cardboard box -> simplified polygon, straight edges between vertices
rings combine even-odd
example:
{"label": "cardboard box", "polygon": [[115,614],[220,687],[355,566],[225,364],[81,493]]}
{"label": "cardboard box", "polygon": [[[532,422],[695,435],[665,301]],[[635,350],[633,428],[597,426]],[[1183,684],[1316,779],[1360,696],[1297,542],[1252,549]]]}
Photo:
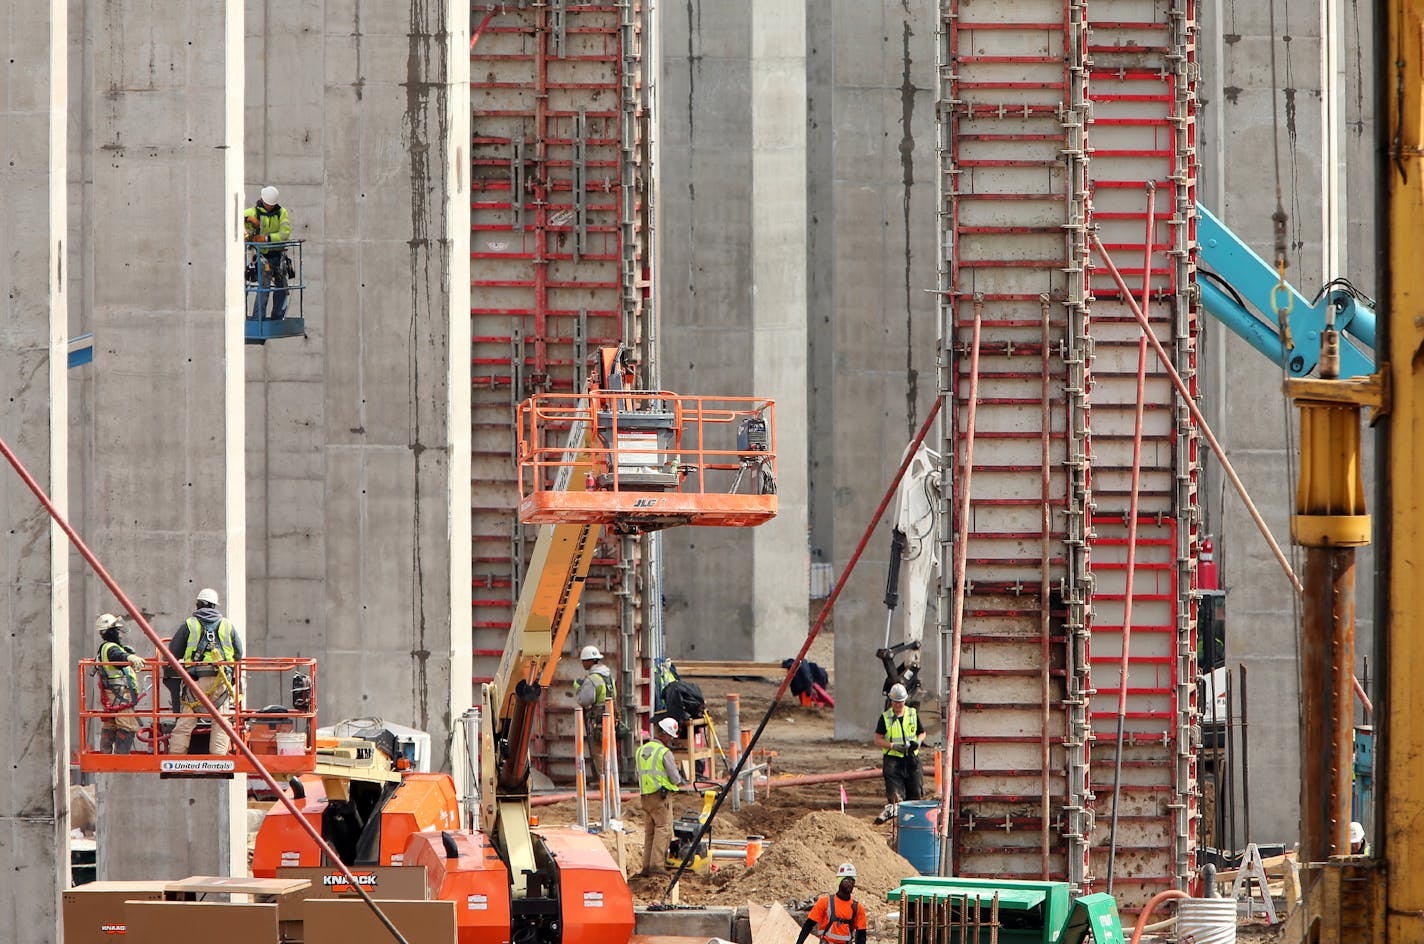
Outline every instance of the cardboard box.
{"label": "cardboard box", "polygon": [[176,901],[197,901],[214,894],[238,894],[255,896],[259,902],[269,902],[281,905],[284,899],[295,898],[308,889],[311,884],[309,880],[298,878],[263,879],[237,876],[191,876],[187,878],[167,883],[164,887],[166,899]]}
{"label": "cardboard box", "polygon": [[279,944],[277,906],[273,904],[173,901],[131,901],[126,905],[127,931],[124,944],[171,944],[177,942],[199,940],[206,944]]}
{"label": "cardboard box", "polygon": [[137,900],[159,901],[164,898],[164,889],[168,883],[163,881],[100,881],[64,891],[62,896],[63,908],[64,944],[112,944],[116,936],[126,934],[127,927],[126,901]]}
{"label": "cardboard box", "polygon": [[192,876],[188,878],[168,883],[165,889],[165,897],[171,901],[197,901],[213,895],[248,895],[257,903],[276,903],[278,910],[278,932],[281,942],[298,942],[302,939],[301,903],[311,886],[310,880],[293,878],[265,879],[235,876],[231,877]]}
{"label": "cardboard box", "polygon": [[[304,944],[350,944],[357,942],[390,940],[389,932],[363,901],[355,900],[310,899],[305,904]],[[456,922],[455,903],[448,901],[402,901],[376,900],[376,904],[407,940],[408,944],[453,944],[456,940]]]}
{"label": "cardboard box", "polygon": [[[400,900],[425,900],[429,898],[426,869],[421,866],[385,866],[381,867],[352,867],[352,873],[371,897],[379,899]],[[311,886],[291,898],[293,905],[283,908],[283,919],[301,919],[300,899],[360,899],[356,892],[349,887],[340,871],[334,868],[284,867],[277,869],[277,880],[306,880]]]}

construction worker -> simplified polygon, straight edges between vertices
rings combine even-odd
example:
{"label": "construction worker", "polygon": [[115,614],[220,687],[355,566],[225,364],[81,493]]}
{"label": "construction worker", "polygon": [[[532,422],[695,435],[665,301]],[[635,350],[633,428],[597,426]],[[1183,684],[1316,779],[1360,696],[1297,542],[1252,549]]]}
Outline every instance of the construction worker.
{"label": "construction worker", "polygon": [[615,730],[617,726],[617,713],[616,686],[610,670],[602,663],[603,655],[596,645],[587,645],[580,651],[580,659],[586,677],[574,682],[574,692],[577,703],[583,708],[586,732],[586,747],[595,772],[601,769],[603,720],[607,701],[612,698],[614,702]]}
{"label": "construction worker", "polygon": [[[182,660],[187,671],[220,710],[235,694],[233,668],[211,663],[233,663],[243,658],[243,642],[235,626],[220,613],[217,590],[205,587],[198,594],[194,613],[179,628],[167,645],[175,657]],[[201,704],[193,692],[184,690],[180,709],[188,715],[177,720],[170,737],[169,754],[186,754],[198,719],[194,712],[201,710]],[[214,721],[209,738],[209,754],[227,755],[230,745],[229,736]]]}
{"label": "construction worker", "polygon": [[1350,821],[1348,829],[1348,836],[1350,847],[1349,855],[1371,856],[1371,849],[1365,838],[1365,832],[1362,824],[1356,821]]}
{"label": "construction worker", "polygon": [[655,724],[653,732],[654,738],[641,746],[636,755],[642,806],[645,818],[644,841],[644,863],[640,876],[649,877],[655,874],[654,863],[664,862],[670,846],[672,815],[672,797],[686,781],[670,747],[680,730],[676,719],[665,717]]}
{"label": "construction worker", "polygon": [[802,926],[796,944],[804,944],[808,936],[813,933],[823,941],[832,944],[849,944],[853,932],[856,944],[865,944],[867,924],[865,909],[852,897],[857,874],[854,864],[847,862],[839,866],[836,873],[839,882],[836,892],[824,894],[817,899]]}
{"label": "construction worker", "polygon": [[101,680],[100,699],[103,712],[116,712],[101,719],[100,753],[129,754],[139,725],[137,716],[133,709],[137,702],[140,690],[138,672],[144,668],[146,661],[122,641],[127,630],[121,617],[105,612],[95,620],[95,630],[101,639],[97,659],[103,664],[98,667]]}
{"label": "construction worker", "polygon": [[[290,275],[294,274],[284,246],[255,249],[255,269],[248,281],[257,287],[252,317],[264,321],[267,317],[269,295],[272,299],[271,320],[282,320],[285,316],[288,300],[287,286]],[[244,227],[248,243],[288,242],[291,238],[291,224],[288,211],[278,203],[279,192],[276,187],[268,185],[262,188],[259,199],[255,205],[244,210]]]}
{"label": "construction worker", "polygon": [[875,822],[882,823],[895,815],[895,806],[903,800],[919,800],[922,795],[922,782],[918,754],[924,735],[920,729],[916,708],[907,706],[908,693],[904,685],[897,683],[890,688],[889,697],[892,706],[882,714],[877,723],[874,743],[883,750],[882,769],[885,785],[887,805]]}

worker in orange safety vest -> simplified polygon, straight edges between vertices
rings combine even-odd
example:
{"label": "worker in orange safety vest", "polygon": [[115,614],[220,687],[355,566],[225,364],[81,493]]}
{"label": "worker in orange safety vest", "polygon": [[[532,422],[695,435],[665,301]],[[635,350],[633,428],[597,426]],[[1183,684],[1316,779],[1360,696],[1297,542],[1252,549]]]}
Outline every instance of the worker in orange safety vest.
{"label": "worker in orange safety vest", "polygon": [[865,910],[853,897],[857,874],[854,864],[847,862],[838,867],[836,874],[840,881],[836,892],[822,895],[816,901],[802,925],[796,944],[804,944],[808,936],[814,934],[828,944],[850,944],[853,933],[855,944],[865,944],[867,924]]}

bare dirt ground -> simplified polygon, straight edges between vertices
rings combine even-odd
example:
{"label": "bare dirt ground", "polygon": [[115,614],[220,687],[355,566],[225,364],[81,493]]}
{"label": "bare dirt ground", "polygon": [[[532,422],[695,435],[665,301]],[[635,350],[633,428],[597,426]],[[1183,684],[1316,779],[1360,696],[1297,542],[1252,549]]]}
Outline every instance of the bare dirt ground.
{"label": "bare dirt ground", "polygon": [[[741,860],[717,859],[708,874],[686,873],[679,883],[677,899],[683,904],[733,906],[781,902],[793,912],[804,911],[815,897],[834,888],[836,865],[853,860],[860,872],[856,897],[867,910],[872,941],[895,940],[897,905],[885,901],[885,894],[916,870],[895,852],[892,825],[871,822],[884,805],[883,783],[878,774],[881,752],[871,742],[835,741],[832,710],[803,708],[788,694],[771,718],[757,748],[770,751],[773,781],[786,777],[871,770],[875,775],[867,779],[832,778],[829,782],[760,789],[756,803],[735,811],[725,802],[714,823],[713,838],[742,839],[755,834],[766,837],[766,852],[750,869]],[[701,687],[722,739],[726,733],[726,695],[739,694],[742,730],[753,730],[769,705],[780,679],[692,678]],[[636,877],[642,861],[643,816],[636,799],[623,802],[624,853],[635,901],[642,906],[667,902],[670,873],[650,879]],[[537,809],[543,823],[572,823],[576,814],[572,800]],[[829,623],[810,651],[809,658],[830,669],[833,639]],[[1278,940],[1279,928],[1242,924],[1238,940],[1266,942]],[[938,742],[937,706],[924,705],[921,716],[929,729],[927,744]],[[677,798],[674,816],[699,810],[702,801],[689,794]],[[932,756],[927,749],[923,760],[926,793],[933,791]],[[1143,941],[1158,942],[1172,939],[1148,933]],[[615,836],[604,834],[605,842],[616,852]],[[842,813],[841,788],[847,797]]]}
{"label": "bare dirt ground", "polygon": [[[871,742],[835,741],[832,710],[801,707],[788,693],[770,720],[756,748],[771,752],[772,788],[759,790],[756,802],[733,812],[730,800],[724,803],[713,825],[713,838],[739,840],[755,834],[766,838],[765,852],[750,869],[741,860],[717,859],[708,875],[688,873],[679,882],[678,896],[683,904],[734,905],[781,902],[796,910],[836,886],[835,869],[843,861],[854,861],[860,873],[856,894],[871,920],[873,932],[885,933],[892,927],[887,918],[896,908],[883,897],[902,878],[916,874],[915,869],[894,851],[891,824],[873,825],[886,800],[879,772],[881,753]],[[692,678],[703,692],[721,738],[726,736],[726,694],[739,694],[742,730],[756,729],[781,679]],[[624,851],[630,874],[641,868],[644,821],[637,800],[623,804]],[[652,879],[630,878],[630,886],[639,905],[665,902],[669,875]],[[789,776],[871,771],[870,779],[833,778],[830,782],[776,787],[774,782]],[[571,822],[575,816],[572,800],[538,810],[544,823]],[[830,669],[833,640],[829,630],[822,631],[808,657]],[[687,794],[677,799],[674,816],[700,810],[701,800]],[[926,790],[931,789],[931,764],[926,756]],[[614,836],[605,834],[605,841],[615,850]]]}

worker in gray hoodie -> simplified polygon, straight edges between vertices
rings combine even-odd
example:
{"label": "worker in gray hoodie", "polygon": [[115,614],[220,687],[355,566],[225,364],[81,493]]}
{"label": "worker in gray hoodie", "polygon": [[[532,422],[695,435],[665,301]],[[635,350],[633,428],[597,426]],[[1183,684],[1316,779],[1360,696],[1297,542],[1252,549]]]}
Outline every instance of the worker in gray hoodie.
{"label": "worker in gray hoodie", "polygon": [[586,676],[574,682],[574,692],[577,703],[584,711],[587,752],[595,777],[601,768],[602,748],[602,728],[606,702],[610,699],[614,701],[615,729],[617,718],[617,702],[616,687],[610,669],[602,663],[603,655],[596,645],[587,645],[581,650],[580,659]]}
{"label": "worker in gray hoodie", "polygon": [[[244,653],[242,640],[237,628],[220,613],[218,591],[205,587],[198,594],[194,613],[180,626],[168,644],[169,651],[184,663],[186,669],[220,711],[235,696],[233,666],[221,664],[242,660]],[[170,736],[168,754],[187,754],[192,733],[200,718],[194,713],[203,710],[193,691],[183,691],[180,708],[186,715],[178,720]],[[230,749],[230,738],[214,721],[209,738],[209,755],[226,755]]]}

